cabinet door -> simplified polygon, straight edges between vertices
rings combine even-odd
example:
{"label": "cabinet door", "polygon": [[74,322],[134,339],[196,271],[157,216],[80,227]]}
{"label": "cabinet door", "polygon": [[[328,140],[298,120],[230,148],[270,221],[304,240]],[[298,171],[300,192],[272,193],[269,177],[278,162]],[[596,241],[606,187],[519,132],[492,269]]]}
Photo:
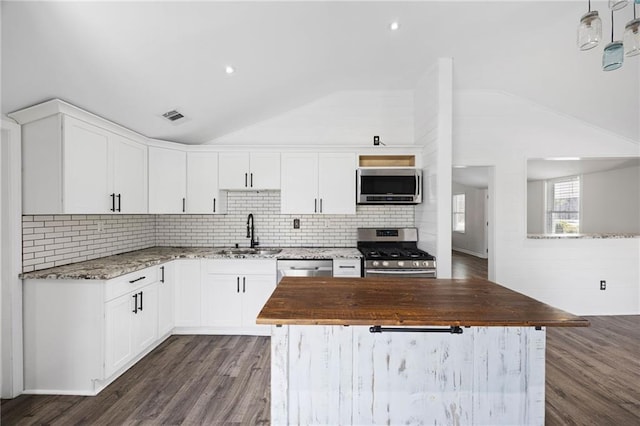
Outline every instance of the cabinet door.
{"label": "cabinet door", "polygon": [[[203,275],[202,290],[202,310],[203,326],[220,327],[240,327],[242,322],[241,299],[243,284],[243,278],[235,274],[230,275],[207,274]],[[244,283],[246,289],[246,280]]]}
{"label": "cabinet door", "polygon": [[333,259],[333,277],[361,277],[361,267],[362,259]]}
{"label": "cabinet door", "polygon": [[134,356],[137,355],[152,344],[157,339],[158,327],[158,283],[154,283],[141,289],[138,293],[138,306],[137,313],[134,314]]}
{"label": "cabinet door", "polygon": [[134,345],[133,341],[134,325],[134,316],[133,311],[135,302],[131,294],[128,293],[110,301],[105,304],[105,322],[106,326],[105,355],[105,377],[109,377],[118,369],[128,362],[134,355]]}
{"label": "cabinet door", "polygon": [[281,189],[280,176],[281,172],[280,167],[280,153],[250,153],[249,187],[252,189]]}
{"label": "cabinet door", "polygon": [[189,152],[187,155],[187,212],[203,214],[210,213],[226,213],[226,196],[221,198],[218,187],[218,154],[205,152]]}
{"label": "cabinet door", "polygon": [[175,327],[199,327],[201,324],[201,285],[200,260],[177,260],[173,262],[175,270],[175,282],[174,286],[175,298]]}
{"label": "cabinet door", "polygon": [[111,164],[111,176],[112,188],[111,192],[117,195],[116,204],[117,211],[123,213],[147,213],[148,209],[147,180],[148,175],[147,170],[147,148],[146,146],[114,134],[110,142]]}
{"label": "cabinet door", "polygon": [[249,153],[245,152],[224,152],[219,154],[219,189],[230,189],[241,190],[249,188]]}
{"label": "cabinet door", "polygon": [[319,158],[318,192],[321,204],[320,212],[326,214],[355,214],[356,208],[356,161],[355,154],[348,153],[328,154],[320,153]]}
{"label": "cabinet door", "polygon": [[242,327],[254,327],[264,329],[269,329],[270,325],[256,325],[256,318],[268,299],[276,288],[276,280],[274,275],[248,275],[246,278],[246,285],[244,289],[241,287],[241,291],[244,290],[242,303]]}
{"label": "cabinet door", "polygon": [[68,116],[64,116],[63,125],[63,197],[64,213],[108,213],[110,206],[108,171],[108,148],[110,132]]}
{"label": "cabinet door", "polygon": [[318,171],[317,154],[313,153],[282,153],[282,160],[281,203],[281,214],[299,214],[318,213],[319,203],[317,194],[318,182]]}
{"label": "cabinet door", "polygon": [[159,266],[158,291],[158,336],[163,336],[171,332],[174,326],[174,282],[175,270],[173,261]]}
{"label": "cabinet door", "polygon": [[174,213],[184,213],[186,206],[186,153],[182,151],[155,147],[149,147],[149,213],[165,213],[169,214]]}

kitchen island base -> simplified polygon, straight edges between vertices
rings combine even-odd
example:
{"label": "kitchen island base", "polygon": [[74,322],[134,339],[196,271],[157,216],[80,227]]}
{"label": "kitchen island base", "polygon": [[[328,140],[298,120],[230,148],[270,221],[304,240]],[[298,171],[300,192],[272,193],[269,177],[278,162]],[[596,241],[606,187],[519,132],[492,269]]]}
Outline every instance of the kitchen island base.
{"label": "kitchen island base", "polygon": [[368,326],[304,325],[272,326],[271,349],[271,421],[273,425],[304,424],[341,424],[364,425],[388,424],[475,425],[543,425],[545,409],[545,329],[532,327],[477,327],[463,328],[463,334],[416,332],[410,326],[399,332],[371,333]]}

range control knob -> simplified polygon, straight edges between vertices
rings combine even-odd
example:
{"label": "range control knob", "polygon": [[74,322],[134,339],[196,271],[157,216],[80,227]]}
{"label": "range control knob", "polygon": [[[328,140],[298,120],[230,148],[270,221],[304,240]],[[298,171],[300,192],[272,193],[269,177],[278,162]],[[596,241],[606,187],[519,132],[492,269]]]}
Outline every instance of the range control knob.
{"label": "range control knob", "polygon": [[379,266],[379,262],[377,261],[373,261],[372,264],[372,266],[377,267],[375,266]]}
{"label": "range control knob", "polygon": [[403,267],[405,263],[402,261],[398,261],[397,264],[397,266],[402,267]]}
{"label": "range control knob", "polygon": [[428,261],[424,261],[424,266],[427,267],[429,266],[429,262]]}
{"label": "range control knob", "polygon": [[382,266],[386,267],[389,266],[389,262],[387,261],[383,261],[382,264]]}
{"label": "range control knob", "polygon": [[420,266],[420,262],[418,261],[414,261],[413,264],[413,266],[418,267]]}

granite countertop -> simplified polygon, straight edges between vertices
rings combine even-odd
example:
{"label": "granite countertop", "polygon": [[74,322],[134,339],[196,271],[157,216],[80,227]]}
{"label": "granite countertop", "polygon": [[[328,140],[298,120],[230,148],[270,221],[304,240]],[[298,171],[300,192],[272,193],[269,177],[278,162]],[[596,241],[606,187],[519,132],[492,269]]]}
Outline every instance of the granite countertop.
{"label": "granite countertop", "polygon": [[312,248],[304,247],[282,248],[282,251],[276,254],[227,254],[221,252],[229,248],[154,247],[71,264],[21,274],[20,279],[85,279],[106,280],[176,259],[323,259],[346,258],[360,258],[362,254],[355,248]]}
{"label": "granite countertop", "polygon": [[615,239],[638,238],[640,237],[640,234],[628,233],[583,233],[585,234],[573,233],[574,234],[568,233],[570,234],[527,234],[527,239]]}
{"label": "granite countertop", "polygon": [[585,319],[551,306],[492,282],[481,279],[365,278],[283,277],[258,316],[257,324],[288,325],[330,325],[433,326],[521,326],[580,327],[589,326],[589,322]]}

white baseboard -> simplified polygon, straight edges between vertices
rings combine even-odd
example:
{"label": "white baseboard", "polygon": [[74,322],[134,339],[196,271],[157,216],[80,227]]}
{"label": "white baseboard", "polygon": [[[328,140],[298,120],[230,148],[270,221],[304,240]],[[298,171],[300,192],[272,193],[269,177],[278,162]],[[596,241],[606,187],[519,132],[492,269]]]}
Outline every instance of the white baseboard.
{"label": "white baseboard", "polygon": [[485,259],[489,258],[488,257],[488,255],[486,253],[484,254],[469,250],[461,248],[456,247],[452,247],[452,250],[471,255],[477,257]]}
{"label": "white baseboard", "polygon": [[251,327],[179,327],[175,327],[172,332],[173,335],[241,335],[264,336],[270,336],[271,334],[270,327],[261,328]]}

